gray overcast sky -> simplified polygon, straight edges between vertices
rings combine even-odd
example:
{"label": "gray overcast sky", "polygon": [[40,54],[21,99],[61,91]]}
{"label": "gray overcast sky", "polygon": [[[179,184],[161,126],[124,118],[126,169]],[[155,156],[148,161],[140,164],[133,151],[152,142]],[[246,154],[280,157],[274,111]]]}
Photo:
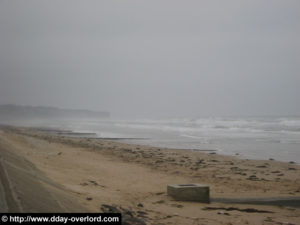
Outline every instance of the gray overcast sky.
{"label": "gray overcast sky", "polygon": [[170,116],[274,115],[300,115],[300,0],[290,0],[182,1],[147,0],[127,1],[89,1],[85,0],[79,1],[34,1],[0,0],[0,104],[46,105],[68,108],[84,108],[94,110],[110,110],[113,116],[149,117]]}

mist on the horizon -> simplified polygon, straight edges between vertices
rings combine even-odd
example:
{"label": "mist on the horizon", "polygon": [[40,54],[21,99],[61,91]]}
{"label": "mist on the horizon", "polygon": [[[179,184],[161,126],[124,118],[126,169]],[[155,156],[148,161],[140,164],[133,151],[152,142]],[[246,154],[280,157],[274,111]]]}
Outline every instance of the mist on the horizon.
{"label": "mist on the horizon", "polygon": [[300,25],[300,1],[235,0],[225,1],[72,1],[16,1],[2,0],[0,6],[0,104],[9,104],[39,106],[51,106],[70,109],[85,109],[97,111],[109,111],[113,117],[151,118],[158,117],[236,116],[283,115],[300,115]]}

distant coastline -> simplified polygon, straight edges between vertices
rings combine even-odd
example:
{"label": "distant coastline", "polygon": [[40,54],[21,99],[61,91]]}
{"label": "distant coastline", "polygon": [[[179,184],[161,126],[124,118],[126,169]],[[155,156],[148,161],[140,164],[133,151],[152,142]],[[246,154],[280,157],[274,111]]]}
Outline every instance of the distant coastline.
{"label": "distant coastline", "polygon": [[55,118],[110,118],[110,113],[106,111],[96,111],[77,109],[65,109],[56,107],[38,106],[28,106],[8,104],[0,105],[0,120],[23,119],[32,119]]}

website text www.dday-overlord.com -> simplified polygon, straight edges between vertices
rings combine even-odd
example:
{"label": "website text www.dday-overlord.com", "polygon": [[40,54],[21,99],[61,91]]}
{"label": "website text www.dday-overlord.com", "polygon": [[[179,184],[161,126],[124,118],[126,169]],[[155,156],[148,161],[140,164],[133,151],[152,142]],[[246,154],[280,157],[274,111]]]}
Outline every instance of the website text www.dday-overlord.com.
{"label": "website text www.dday-overlord.com", "polygon": [[121,214],[102,214],[98,213],[100,214],[85,214],[81,215],[77,214],[26,214],[2,214],[1,217],[1,222],[6,223],[61,223],[65,224],[70,223],[86,223],[109,224],[121,224]]}

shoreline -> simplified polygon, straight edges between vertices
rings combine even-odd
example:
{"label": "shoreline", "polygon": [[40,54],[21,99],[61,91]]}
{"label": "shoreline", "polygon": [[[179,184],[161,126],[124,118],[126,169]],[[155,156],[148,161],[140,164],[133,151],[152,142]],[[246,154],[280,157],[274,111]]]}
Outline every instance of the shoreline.
{"label": "shoreline", "polygon": [[300,160],[292,158],[282,160],[278,159],[278,156],[270,155],[268,157],[266,153],[263,158],[263,156],[257,157],[252,154],[246,153],[229,152],[225,150],[218,148],[213,149],[213,148],[187,148],[174,147],[166,145],[161,145],[154,142],[147,142],[143,143],[138,141],[151,140],[151,138],[126,137],[99,137],[96,132],[82,132],[70,130],[65,130],[56,128],[56,129],[43,128],[35,127],[36,130],[41,131],[47,132],[49,131],[53,134],[60,136],[83,138],[97,139],[106,140],[118,141],[118,142],[122,143],[152,147],[165,149],[169,149],[189,151],[210,152],[216,152],[216,154],[227,156],[232,156],[236,157],[240,159],[253,160],[273,160],[286,163],[294,163],[300,166]]}
{"label": "shoreline", "polygon": [[[198,183],[210,185],[212,199],[247,199],[255,197],[259,199],[266,198],[283,198],[298,199],[300,195],[299,165],[269,160],[246,160],[235,157],[190,150],[167,149],[116,142],[109,140],[85,138],[59,137],[50,133],[28,128],[2,127],[1,140],[5,141],[18,150],[17,154],[32,163],[50,179],[63,186],[79,204],[94,212],[101,211],[101,205],[105,204],[119,208],[121,207],[132,210],[137,217],[143,220],[147,224],[190,224],[201,220],[205,224],[221,224],[225,221],[232,224],[259,224],[274,224],[274,222],[287,221],[292,224],[300,218],[300,209],[293,206],[279,206],[235,203],[231,202],[225,203],[213,201],[209,204],[175,201],[166,194],[166,185],[172,183]],[[254,218],[252,213],[236,210],[228,212],[231,215],[217,214],[221,211],[226,211],[231,206],[238,209],[253,208],[273,212],[269,214],[256,212]],[[139,216],[138,211],[142,211],[147,214],[146,218]],[[207,211],[205,207],[213,208]]]}
{"label": "shoreline", "polygon": [[[162,145],[155,142],[145,142],[143,143],[139,141],[148,140],[155,140],[155,139],[144,137],[99,137],[97,133],[93,131],[78,131],[67,129],[49,127],[41,126],[43,127],[35,126],[34,127],[28,126],[22,127],[26,129],[31,129],[40,132],[42,132],[62,137],[66,137],[82,139],[94,139],[114,141],[131,145],[137,145],[146,147],[150,147],[164,149],[168,149],[188,151],[203,152],[214,152],[217,154],[225,156],[231,156],[236,157],[243,160],[272,160],[285,163],[290,163],[300,165],[299,158],[286,158],[282,159],[278,158],[280,156],[272,155],[272,152],[268,152],[271,154],[264,154],[257,157],[253,152],[252,154],[241,152],[231,152],[218,147],[216,148],[193,148],[183,147],[183,148],[166,145]],[[7,125],[3,124],[2,126],[10,127],[12,125]],[[15,127],[21,127],[20,125]]]}

